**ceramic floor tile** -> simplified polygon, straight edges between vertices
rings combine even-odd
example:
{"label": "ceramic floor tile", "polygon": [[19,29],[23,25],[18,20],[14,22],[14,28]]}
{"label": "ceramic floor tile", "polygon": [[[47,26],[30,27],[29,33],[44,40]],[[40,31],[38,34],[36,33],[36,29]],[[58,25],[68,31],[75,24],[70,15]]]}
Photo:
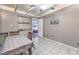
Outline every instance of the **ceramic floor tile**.
{"label": "ceramic floor tile", "polygon": [[[37,51],[33,53],[35,54],[38,55],[65,55],[74,54],[78,54],[79,52],[77,51],[78,50],[74,51],[75,49],[72,47],[59,42],[57,42],[47,38],[39,38],[36,40],[38,40],[36,44],[37,44]],[[72,48],[73,50],[71,50]]]}
{"label": "ceramic floor tile", "polygon": [[69,54],[72,55],[78,55],[79,54],[79,50],[70,49]]}

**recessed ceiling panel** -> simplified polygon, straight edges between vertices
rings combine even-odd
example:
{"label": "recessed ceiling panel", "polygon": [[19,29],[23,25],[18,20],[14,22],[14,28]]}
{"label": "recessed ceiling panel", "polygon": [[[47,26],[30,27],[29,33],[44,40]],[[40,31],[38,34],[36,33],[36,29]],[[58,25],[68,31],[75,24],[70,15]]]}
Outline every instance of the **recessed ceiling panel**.
{"label": "recessed ceiling panel", "polygon": [[18,4],[16,10],[21,10],[19,11],[27,12],[28,8],[29,10],[29,5],[27,4]]}
{"label": "recessed ceiling panel", "polygon": [[34,15],[36,15],[40,13],[41,13],[40,8],[36,8],[38,7],[35,8],[28,13],[30,13]]}

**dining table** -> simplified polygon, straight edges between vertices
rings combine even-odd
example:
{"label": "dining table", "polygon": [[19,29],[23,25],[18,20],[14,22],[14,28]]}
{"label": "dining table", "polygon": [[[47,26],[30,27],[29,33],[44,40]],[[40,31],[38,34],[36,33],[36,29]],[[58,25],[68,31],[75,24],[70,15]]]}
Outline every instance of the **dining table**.
{"label": "dining table", "polygon": [[[6,37],[4,43],[0,48],[0,55],[24,55],[22,54],[28,55],[29,53],[29,49],[33,48],[32,47],[32,43],[33,43],[29,38],[28,40],[27,36],[23,35],[15,35],[17,36],[12,36]],[[28,52],[28,53],[27,54],[27,52]]]}

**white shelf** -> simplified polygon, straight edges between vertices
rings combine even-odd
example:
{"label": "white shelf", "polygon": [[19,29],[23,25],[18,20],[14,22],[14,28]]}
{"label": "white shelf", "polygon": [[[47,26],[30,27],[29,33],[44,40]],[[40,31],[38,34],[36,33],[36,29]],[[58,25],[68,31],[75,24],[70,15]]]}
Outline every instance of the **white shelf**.
{"label": "white shelf", "polygon": [[21,30],[30,30],[31,29],[30,20],[29,18],[22,17],[18,17],[18,29]]}

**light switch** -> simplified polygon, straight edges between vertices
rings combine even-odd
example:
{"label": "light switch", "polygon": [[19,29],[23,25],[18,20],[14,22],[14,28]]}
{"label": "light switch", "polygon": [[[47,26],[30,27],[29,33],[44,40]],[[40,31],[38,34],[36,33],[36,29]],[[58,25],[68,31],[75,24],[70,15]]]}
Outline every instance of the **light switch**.
{"label": "light switch", "polygon": [[11,23],[10,25],[11,29],[13,26]]}

